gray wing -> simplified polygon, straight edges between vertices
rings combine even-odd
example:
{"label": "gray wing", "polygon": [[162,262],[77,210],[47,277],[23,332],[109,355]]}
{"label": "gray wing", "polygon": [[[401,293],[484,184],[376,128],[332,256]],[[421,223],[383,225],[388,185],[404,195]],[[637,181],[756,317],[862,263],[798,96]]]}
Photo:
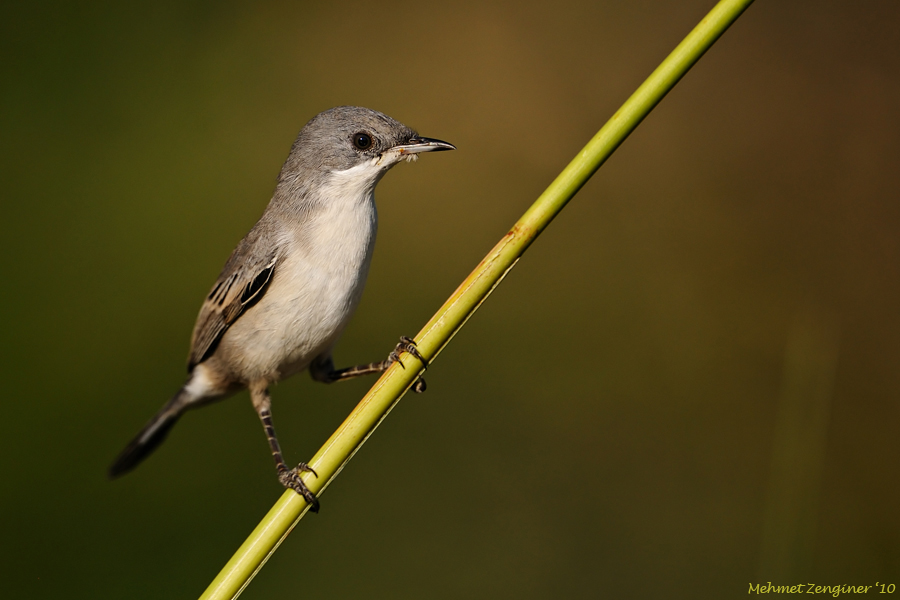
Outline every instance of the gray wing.
{"label": "gray wing", "polygon": [[212,355],[225,332],[242,314],[263,296],[274,273],[278,260],[275,251],[254,260],[246,253],[246,238],[238,246],[230,258],[201,308],[193,333],[188,366],[189,371]]}

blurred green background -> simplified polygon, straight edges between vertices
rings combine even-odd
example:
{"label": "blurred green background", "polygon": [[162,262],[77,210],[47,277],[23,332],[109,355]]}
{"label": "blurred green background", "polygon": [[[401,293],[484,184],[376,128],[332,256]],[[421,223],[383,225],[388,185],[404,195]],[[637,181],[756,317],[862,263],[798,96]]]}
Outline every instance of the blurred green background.
{"label": "blurred green background", "polygon": [[[458,598],[730,597],[745,594],[749,582],[849,584],[899,583],[900,257],[900,79],[899,4],[883,2],[759,2],[750,8],[636,131],[558,218],[428,372],[428,393],[407,396],[323,497],[322,513],[305,519],[242,597]],[[712,6],[712,0],[619,2],[305,3],[274,2],[31,3],[5,7],[0,27],[0,157],[2,208],[4,417],[0,423],[4,596],[12,598],[189,598],[198,596],[281,492],[258,420],[245,394],[187,415],[156,454],[131,475],[109,483],[104,468],[182,382],[189,336],[199,305],[234,245],[262,213],[296,132],[316,112],[344,103],[375,108],[460,149],[397,167],[379,186],[380,237],[363,303],[335,355],[340,366],[382,358],[401,334],[413,335],[573,155]],[[373,381],[322,386],[301,375],[274,389],[274,417],[289,463],[310,458]]]}

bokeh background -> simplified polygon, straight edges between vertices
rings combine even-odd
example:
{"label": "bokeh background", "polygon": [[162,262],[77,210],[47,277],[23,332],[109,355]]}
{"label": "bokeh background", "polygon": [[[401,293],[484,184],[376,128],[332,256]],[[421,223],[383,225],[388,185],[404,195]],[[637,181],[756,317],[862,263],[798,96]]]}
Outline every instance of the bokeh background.
{"label": "bokeh background", "polygon": [[[889,0],[856,2],[759,2],[750,8],[636,131],[550,227],[428,372],[428,393],[406,397],[323,497],[322,513],[303,520],[242,598],[300,597],[343,598],[719,598],[746,595],[749,583],[900,584],[900,317],[900,40],[900,5]],[[379,186],[380,236],[363,304],[335,354],[340,365],[380,359],[402,334],[413,334],[587,140],[712,6],[712,0],[608,2],[180,2],[53,2],[6,5],[0,25],[0,154],[4,410],[0,430],[3,595],[12,598],[189,598],[198,596],[281,492],[260,425],[245,394],[185,416],[158,452],[130,476],[109,483],[104,470],[125,443],[180,385],[195,313],[232,248],[264,209],[298,128],[319,111],[344,103],[372,107],[460,148],[396,168]],[[310,457],[373,382],[322,386],[301,375],[275,388],[274,419],[291,462]]]}

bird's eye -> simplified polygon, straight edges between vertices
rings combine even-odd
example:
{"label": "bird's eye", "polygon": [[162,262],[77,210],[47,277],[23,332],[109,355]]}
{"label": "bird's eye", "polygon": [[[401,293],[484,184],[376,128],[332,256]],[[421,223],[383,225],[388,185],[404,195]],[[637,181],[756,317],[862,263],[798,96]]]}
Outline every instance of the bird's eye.
{"label": "bird's eye", "polygon": [[366,133],[361,132],[357,133],[353,137],[353,143],[355,147],[361,150],[365,150],[369,149],[372,145],[372,139],[370,135]]}

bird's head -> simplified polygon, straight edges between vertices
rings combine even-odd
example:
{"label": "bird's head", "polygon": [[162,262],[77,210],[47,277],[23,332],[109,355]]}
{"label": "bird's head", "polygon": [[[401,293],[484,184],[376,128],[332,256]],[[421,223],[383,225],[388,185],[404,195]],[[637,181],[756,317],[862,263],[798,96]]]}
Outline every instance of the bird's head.
{"label": "bird's head", "polygon": [[333,180],[335,176],[356,180],[373,186],[387,170],[404,159],[413,160],[422,152],[452,150],[456,147],[444,141],[419,136],[416,131],[382,113],[362,107],[342,106],[322,112],[309,121],[300,132],[279,177],[280,183],[302,180],[306,183],[314,181],[323,183]]}

